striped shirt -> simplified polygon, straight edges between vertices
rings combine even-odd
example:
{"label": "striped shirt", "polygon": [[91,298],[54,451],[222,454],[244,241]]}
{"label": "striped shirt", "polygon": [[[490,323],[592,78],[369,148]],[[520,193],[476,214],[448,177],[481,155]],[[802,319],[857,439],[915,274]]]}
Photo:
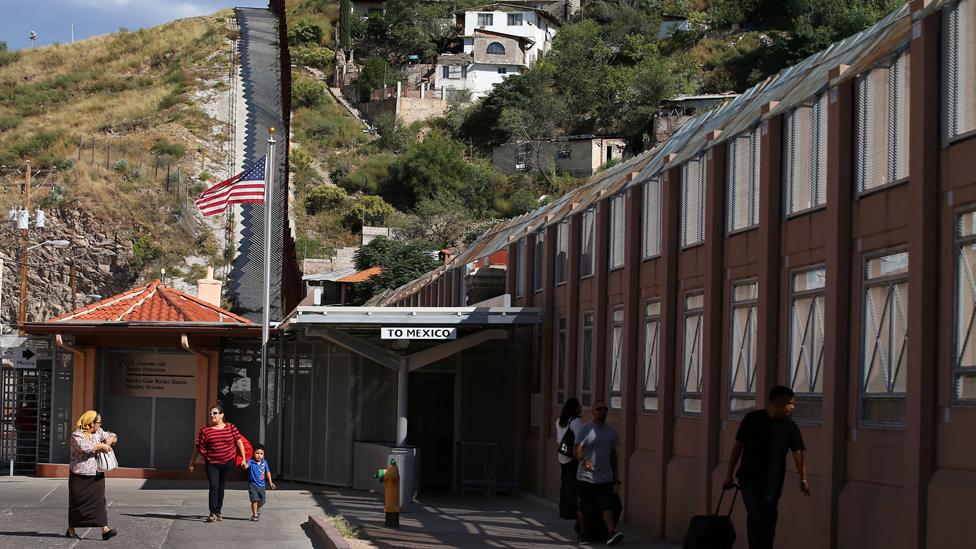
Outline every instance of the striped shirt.
{"label": "striped shirt", "polygon": [[225,423],[225,427],[221,429],[208,426],[202,427],[197,438],[197,447],[200,453],[208,463],[217,463],[222,464],[232,460],[237,452],[236,442],[242,437],[237,429],[232,423]]}

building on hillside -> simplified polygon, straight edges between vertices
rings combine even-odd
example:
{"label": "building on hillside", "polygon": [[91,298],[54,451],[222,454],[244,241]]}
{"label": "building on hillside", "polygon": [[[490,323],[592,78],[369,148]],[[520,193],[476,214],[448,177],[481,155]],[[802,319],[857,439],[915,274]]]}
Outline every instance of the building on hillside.
{"label": "building on hillside", "polygon": [[652,121],[652,130],[648,141],[645,145],[645,149],[649,149],[665,141],[673,135],[683,124],[702,112],[712,109],[738,96],[734,92],[717,94],[685,95],[661,101],[657,112]]}
{"label": "building on hillside", "polygon": [[382,267],[375,266],[360,272],[353,268],[302,276],[306,284],[308,297],[317,305],[344,305],[349,303],[351,288],[354,284],[365,281],[373,276],[378,275],[382,272]]}
{"label": "building on hillside", "polygon": [[656,38],[659,40],[663,40],[669,38],[676,32],[688,30],[688,17],[672,15],[662,15],[659,29]]}
{"label": "building on hillside", "polygon": [[385,0],[350,0],[350,13],[363,17],[367,17],[373,13],[385,13]]}
{"label": "building on hillside", "polygon": [[[973,427],[976,419],[976,183],[972,168],[976,145],[976,75],[971,38],[976,32],[976,1],[913,0],[869,28],[811,56],[724,103],[689,120],[657,147],[593,177],[588,183],[530,214],[502,223],[442,267],[386,295],[379,305],[449,305],[457,299],[451,290],[471,259],[508,248],[507,291],[515,307],[543,306],[542,326],[517,329],[524,359],[534,364],[517,389],[526,407],[515,428],[521,433],[521,489],[555,500],[560,486],[553,421],[567,397],[580,397],[586,409],[602,400],[619,435],[624,520],[660,538],[681,541],[691,517],[715,508],[738,426],[747,412],[762,407],[773,385],[790,385],[798,397],[794,418],[803,433],[812,497],[801,497],[796,469],[790,463],[781,502],[777,546],[793,548],[898,547],[914,549],[971,545],[976,533],[967,502],[976,488]],[[744,512],[731,515],[740,533],[746,531]]]}
{"label": "building on hillside", "polygon": [[599,137],[588,135],[569,137],[551,141],[539,142],[507,143],[492,148],[492,163],[494,167],[507,174],[522,171],[548,170],[554,168],[558,171],[569,173],[575,177],[589,177],[609,164],[629,158],[625,139],[614,137]]}
{"label": "building on hillside", "polygon": [[544,10],[506,3],[495,3],[455,12],[456,23],[461,29],[462,48],[460,53],[450,53],[439,56],[435,72],[434,88],[446,91],[447,97],[481,98],[509,75],[521,73],[548,52],[560,22],[559,18]]}

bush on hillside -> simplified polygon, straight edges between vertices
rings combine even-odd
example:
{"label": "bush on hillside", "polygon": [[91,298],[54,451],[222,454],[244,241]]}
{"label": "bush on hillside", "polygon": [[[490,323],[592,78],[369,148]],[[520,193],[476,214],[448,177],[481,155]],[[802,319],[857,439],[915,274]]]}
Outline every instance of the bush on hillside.
{"label": "bush on hillside", "polygon": [[384,201],[381,197],[372,195],[361,195],[355,199],[344,213],[342,219],[343,225],[349,229],[355,231],[360,231],[364,225],[371,226],[385,226],[389,218],[395,213],[395,209],[389,204]]}
{"label": "bush on hillside", "polygon": [[322,28],[317,25],[304,22],[300,22],[288,28],[288,40],[290,45],[294,46],[307,44],[320,45],[323,35]]}
{"label": "bush on hillside", "polygon": [[320,212],[339,209],[344,206],[349,199],[348,194],[341,188],[329,185],[322,185],[315,188],[305,197],[304,206],[306,213],[310,215],[314,215]]}
{"label": "bush on hillside", "polygon": [[322,104],[325,100],[328,93],[324,84],[308,78],[298,78],[293,82],[292,89],[292,99],[293,107],[300,107],[313,108]]}
{"label": "bush on hillside", "polygon": [[366,61],[358,77],[357,84],[360,97],[360,101],[365,102],[369,101],[371,91],[375,89],[379,89],[385,86],[395,85],[397,81],[397,74],[390,66],[385,59],[378,57],[370,57]]}
{"label": "bush on hillside", "polygon": [[328,48],[317,46],[304,46],[302,47],[296,47],[291,49],[291,54],[294,61],[299,65],[318,68],[330,73],[335,57],[335,53]]}

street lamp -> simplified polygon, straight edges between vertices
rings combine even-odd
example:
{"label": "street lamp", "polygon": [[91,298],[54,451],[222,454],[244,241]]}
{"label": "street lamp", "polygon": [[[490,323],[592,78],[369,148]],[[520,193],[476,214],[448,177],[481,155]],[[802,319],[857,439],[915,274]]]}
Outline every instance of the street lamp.
{"label": "street lamp", "polygon": [[55,240],[48,240],[28,247],[27,249],[28,251],[36,248],[42,246],[48,245],[52,247],[57,249],[61,249],[66,248],[70,246],[70,241],[61,239]]}

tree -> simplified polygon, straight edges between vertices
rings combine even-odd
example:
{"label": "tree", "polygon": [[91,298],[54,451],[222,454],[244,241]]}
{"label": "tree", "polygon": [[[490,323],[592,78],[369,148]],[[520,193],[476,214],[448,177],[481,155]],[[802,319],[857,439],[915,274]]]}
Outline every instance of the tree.
{"label": "tree", "polygon": [[367,59],[361,72],[358,78],[357,84],[360,95],[360,100],[364,102],[369,100],[371,91],[389,85],[395,85],[397,79],[397,75],[390,66],[385,59],[373,56]]}
{"label": "tree", "polygon": [[342,220],[344,226],[354,231],[361,231],[364,224],[371,226],[384,226],[389,218],[395,213],[395,209],[389,204],[384,201],[381,197],[372,195],[362,195],[355,199],[343,215]]}
{"label": "tree", "polygon": [[397,154],[402,152],[406,147],[410,139],[410,133],[404,125],[391,113],[386,113],[377,117],[375,121],[375,127],[378,137],[376,144],[380,148]]}
{"label": "tree", "polygon": [[387,201],[401,208],[412,208],[418,200],[445,194],[458,195],[465,186],[470,169],[463,155],[463,146],[447,137],[442,131],[431,131],[424,140],[408,146],[403,155],[391,166],[389,179],[384,183],[381,194]]}
{"label": "tree", "polygon": [[352,25],[350,19],[355,15],[352,14],[350,0],[340,0],[340,11],[339,15],[340,35],[340,47],[347,51],[350,47],[351,43],[351,29]]}
{"label": "tree", "polygon": [[475,222],[469,211],[457,196],[450,195],[440,195],[435,197],[419,200],[413,211],[399,231],[401,235],[409,240],[421,240],[433,243],[442,248],[462,245],[464,236]]}
{"label": "tree", "polygon": [[305,197],[304,204],[305,211],[309,215],[314,215],[320,212],[340,209],[344,207],[350,198],[345,191],[341,188],[329,185],[321,185],[316,187]]}
{"label": "tree", "polygon": [[352,296],[355,303],[361,303],[384,290],[396,288],[436,268],[439,263],[433,256],[429,243],[419,241],[403,242],[380,237],[359,248],[354,258],[357,269],[364,270],[374,266],[382,267],[381,273],[353,286]]}

